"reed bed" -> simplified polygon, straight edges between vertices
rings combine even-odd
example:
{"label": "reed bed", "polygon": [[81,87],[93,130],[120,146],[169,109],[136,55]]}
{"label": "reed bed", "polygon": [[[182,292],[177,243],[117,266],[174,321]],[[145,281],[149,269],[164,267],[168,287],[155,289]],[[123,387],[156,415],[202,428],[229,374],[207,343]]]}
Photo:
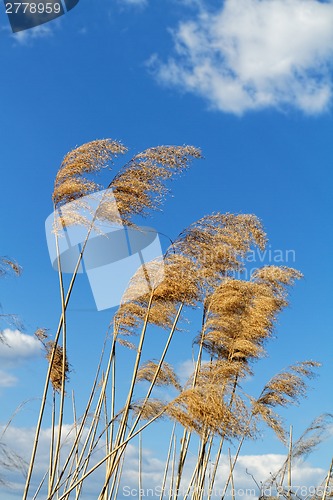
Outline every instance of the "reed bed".
{"label": "reed bed", "polygon": [[[61,311],[58,328],[51,341],[45,330],[36,331],[36,336],[44,345],[48,366],[43,394],[23,497],[64,500],[84,497],[85,485],[92,474],[103,468],[103,478],[95,499],[110,500],[121,497],[120,489],[129,445],[139,440],[137,480],[140,492],[144,478],[143,439],[146,432],[154,432],[154,424],[161,420],[174,422],[169,443],[165,450],[165,465],[160,484],[160,499],[190,498],[196,500],[212,498],[220,464],[227,444],[233,442],[237,451],[228,458],[229,468],[220,498],[224,499],[230,488],[234,491],[234,471],[245,439],[255,439],[262,424],[268,425],[286,446],[287,458],[281,469],[270,478],[270,484],[282,488],[287,498],[296,498],[292,489],[292,460],[308,453],[320,440],[329,418],[321,417],[293,444],[291,431],[286,430],[278,409],[287,407],[305,396],[308,383],[319,364],[311,360],[296,363],[277,374],[265,383],[259,395],[247,395],[243,387],[248,377],[255,375],[255,363],[267,355],[267,345],[275,333],[278,316],[288,306],[290,289],[303,275],[290,267],[265,266],[257,270],[248,280],[240,279],[247,253],[256,248],[263,250],[268,242],[261,221],[253,214],[214,213],[203,217],[186,228],[175,238],[162,259],[143,265],[132,278],[117,311],[111,319],[107,341],[101,343],[101,355],[83,414],[77,415],[74,395],[66,397],[69,369],[66,347],[70,333],[67,329],[68,307],[89,236],[98,221],[118,221],[130,227],[136,227],[138,216],[149,217],[152,211],[161,209],[171,179],[187,170],[192,160],[201,159],[200,150],[191,146],[162,146],[151,148],[134,156],[114,177],[110,184],[114,198],[103,197],[92,218],[81,217],[85,196],[101,188],[92,176],[111,165],[114,159],[128,150],[119,142],[107,139],[84,144],[66,155],[57,174],[52,198],[55,210],[61,208],[60,227],[55,227],[55,237],[59,239],[59,229],[79,224],[85,226],[87,233],[72,277],[66,290],[59,255],[58,268]],[[192,310],[199,323],[190,325],[194,351],[184,354],[184,360],[193,356],[193,371],[185,381],[180,381],[171,362],[174,337]],[[42,425],[51,426],[50,458],[37,492],[32,490]],[[119,364],[124,363],[120,347],[133,351],[131,367],[127,394],[119,394],[116,375]],[[167,332],[164,348],[152,359],[147,357],[145,348],[150,338],[160,328]],[[69,448],[64,455],[63,414],[67,403],[73,407],[73,429]],[[328,497],[332,476],[332,464],[324,483],[323,500]],[[47,401],[52,401],[53,409],[50,423],[46,422],[45,407]],[[0,264],[17,272],[17,266],[4,261]],[[150,286],[147,292],[147,274]]]}

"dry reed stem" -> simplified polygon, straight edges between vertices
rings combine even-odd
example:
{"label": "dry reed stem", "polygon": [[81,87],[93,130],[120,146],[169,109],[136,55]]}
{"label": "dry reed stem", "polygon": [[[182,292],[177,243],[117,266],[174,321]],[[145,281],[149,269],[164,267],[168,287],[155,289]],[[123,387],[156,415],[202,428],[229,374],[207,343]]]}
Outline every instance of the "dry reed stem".
{"label": "dry reed stem", "polygon": [[150,295],[147,291],[147,274],[150,279],[150,283],[153,288],[153,295],[148,322],[151,324],[164,328],[171,328],[180,303],[190,306],[194,306],[200,298],[200,293],[198,277],[195,266],[191,260],[180,255],[168,254],[163,262],[157,260],[147,263],[144,267],[140,267],[131,280],[122,300],[122,303],[115,316],[115,320],[118,326],[121,335],[133,335],[144,319]]}
{"label": "dry reed stem", "polygon": [[[59,474],[56,485],[54,487],[54,492],[58,491],[60,482],[68,466],[72,456],[74,453],[74,459],[76,459],[76,452],[78,449],[79,443],[87,421],[93,400],[98,384],[98,379],[100,372],[104,355],[106,344],[106,338],[101,353],[92,388],[85,408],[84,413],[80,420],[80,424],[76,434],[76,436],[71,449],[68,454],[63,465],[63,467]],[[76,461],[80,464],[80,458]],[[71,470],[73,466],[73,462],[71,468]],[[111,354],[113,351],[111,349]]]}
{"label": "dry reed stem", "polygon": [[166,408],[166,403],[159,399],[155,398],[151,398],[148,400],[142,399],[137,401],[131,405],[131,409],[134,411],[134,415],[138,415],[141,420],[150,420],[158,415],[158,418],[162,417],[164,412]]}

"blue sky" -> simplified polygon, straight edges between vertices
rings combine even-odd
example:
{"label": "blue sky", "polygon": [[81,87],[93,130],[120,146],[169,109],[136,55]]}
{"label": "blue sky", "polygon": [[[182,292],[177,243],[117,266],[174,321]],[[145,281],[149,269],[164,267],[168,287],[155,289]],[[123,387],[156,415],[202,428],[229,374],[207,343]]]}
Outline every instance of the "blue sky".
{"label": "blue sky", "polygon": [[[145,148],[162,144],[190,144],[201,148],[205,159],[194,162],[190,170],[171,185],[173,196],[166,199],[163,212],[155,214],[148,223],[173,238],[192,221],[214,211],[255,214],[262,220],[268,234],[270,250],[294,250],[295,262],[285,262],[302,271],[306,277],[292,291],[290,308],[281,315],[277,329],[277,339],[269,345],[269,357],[257,365],[260,382],[294,361],[312,358],[323,363],[319,378],[311,383],[314,388],[300,408],[291,410],[287,419],[301,431],[318,413],[331,411],[332,349],[331,325],[332,291],[332,97],[333,3],[310,0],[218,1],[202,0],[116,0],[112,2],[81,0],[78,6],[65,16],[46,25],[15,35],[11,34],[3,5],[0,6],[1,110],[1,255],[13,256],[24,268],[20,279],[5,279],[0,282],[0,300],[4,312],[15,312],[24,322],[26,334],[31,335],[37,327],[47,327],[53,334],[60,311],[57,277],[50,264],[44,231],[44,221],[52,210],[51,196],[55,175],[65,152],[89,140],[109,137],[120,140],[129,148],[129,155],[116,161],[112,172],[104,172],[99,180],[106,185],[126,159]],[[69,348],[73,382],[92,375],[90,359],[96,359],[112,311],[97,312],[85,277],[80,277],[78,290],[73,298],[71,317],[72,337]],[[19,346],[10,359],[0,352],[2,378],[0,424],[4,424],[21,400],[39,397],[45,365],[33,346],[25,351]],[[17,427],[33,426],[38,404],[32,400],[16,418]],[[246,453],[282,452],[274,439],[270,449],[262,442],[246,447]],[[323,446],[316,459],[318,466],[325,468],[330,460],[329,446]],[[79,368],[82,363],[88,366],[84,376]]]}

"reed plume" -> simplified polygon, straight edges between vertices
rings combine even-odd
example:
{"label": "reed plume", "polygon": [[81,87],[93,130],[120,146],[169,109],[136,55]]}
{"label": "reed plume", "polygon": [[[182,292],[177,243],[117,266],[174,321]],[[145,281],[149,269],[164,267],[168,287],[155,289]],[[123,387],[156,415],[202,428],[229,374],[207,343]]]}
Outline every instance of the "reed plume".
{"label": "reed plume", "polygon": [[246,425],[249,419],[249,411],[241,398],[234,396],[232,407],[229,405],[230,393],[225,388],[208,382],[204,384],[198,382],[195,387],[185,390],[170,403],[169,403],[166,411],[169,416],[188,430],[194,431],[203,437],[210,433],[219,435],[231,439],[244,434],[250,436],[255,431]]}
{"label": "reed plume", "polygon": [[148,421],[152,419],[157,417],[162,418],[167,406],[165,402],[159,399],[155,398],[151,398],[148,400],[139,400],[135,402],[130,406],[133,411],[134,415],[139,416],[140,420],[144,420]]}
{"label": "reed plume", "polygon": [[303,460],[324,440],[329,437],[329,429],[332,424],[333,414],[323,414],[314,419],[297,440],[293,443],[291,457],[288,456],[280,468],[275,472],[270,474],[270,478],[263,482],[263,489],[267,490],[273,486],[282,486],[289,460],[293,461],[302,459]]}
{"label": "reed plume", "polygon": [[157,209],[168,191],[165,182],[185,170],[189,165],[191,158],[201,158],[200,150],[192,146],[157,146],[159,147],[150,148],[136,155],[115,177],[109,186],[114,193],[118,209],[122,219],[125,224],[129,224],[133,215],[147,216],[149,211]]}
{"label": "reed plume", "polygon": [[[156,260],[141,266],[131,280],[122,300],[121,304],[115,316],[115,321],[120,334],[125,335],[133,335],[144,319],[151,293],[152,297],[148,322],[163,328],[170,328],[180,303],[190,306],[194,306],[200,298],[200,286],[198,272],[193,262],[188,258],[177,254],[171,253],[166,255],[163,261]],[[147,292],[149,286],[153,288]]]}
{"label": "reed plume", "polygon": [[254,273],[251,281],[238,280],[229,278],[224,279],[207,300],[207,312],[202,339],[204,348],[212,355],[222,359],[247,361],[256,359],[265,355],[264,344],[267,339],[271,337],[278,314],[288,303],[286,296],[288,286],[293,284],[294,280],[301,277],[301,273],[291,268],[277,268],[273,266],[267,266]]}
{"label": "reed plume", "polygon": [[253,402],[253,414],[261,417],[269,427],[271,427],[280,439],[285,442],[286,438],[285,432],[282,425],[282,420],[273,410],[273,408],[280,407],[285,407],[291,404],[297,404],[300,398],[305,396],[307,387],[304,379],[314,377],[313,369],[321,365],[314,361],[304,361],[291,366],[286,370],[274,376],[265,386],[259,398]]}
{"label": "reed plume", "polygon": [[8,275],[12,273],[13,273],[17,276],[20,276],[22,272],[22,268],[15,260],[7,258],[8,257],[0,257],[0,277]]}
{"label": "reed plume", "polygon": [[124,154],[127,150],[121,143],[108,139],[103,140],[96,140],[82,145],[66,154],[62,162],[56,177],[52,198],[55,206],[58,207],[66,203],[74,201],[81,197],[98,190],[101,187],[93,181],[86,178],[87,174],[96,173],[107,166],[110,161],[118,154]]}
{"label": "reed plume", "polygon": [[[14,260],[4,256],[0,258],[0,278],[12,275],[20,276],[22,272],[22,267]],[[24,328],[18,316],[14,314],[4,314],[0,311],[0,327],[2,322],[10,326],[14,325],[13,326],[17,328]],[[3,333],[0,328],[0,343],[3,341]]]}
{"label": "reed plume", "polygon": [[263,250],[266,244],[266,235],[260,221],[256,216],[249,214],[240,214],[240,215],[216,213],[205,217],[192,224],[180,234],[173,246],[173,251],[181,254],[192,260],[201,272],[201,278],[204,286],[210,286],[213,290],[219,282],[224,278],[231,275],[236,271],[240,271],[244,266],[243,259],[252,246],[257,246]]}
{"label": "reed plume", "polygon": [[[168,363],[164,362],[160,368],[155,383],[156,386],[172,386],[178,390],[181,390],[177,375],[176,375],[173,367]],[[138,381],[143,380],[150,382],[153,380],[155,374],[158,367],[158,363],[151,361],[147,361],[138,369],[137,379]]]}

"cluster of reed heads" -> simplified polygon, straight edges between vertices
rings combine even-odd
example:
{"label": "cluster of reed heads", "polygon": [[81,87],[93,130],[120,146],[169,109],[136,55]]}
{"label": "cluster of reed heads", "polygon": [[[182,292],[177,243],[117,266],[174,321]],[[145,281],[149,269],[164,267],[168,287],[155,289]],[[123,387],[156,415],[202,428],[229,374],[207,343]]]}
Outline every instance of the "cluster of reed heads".
{"label": "cluster of reed heads", "polygon": [[[64,409],[70,398],[67,391],[69,365],[67,357],[67,309],[87,241],[95,223],[101,220],[136,227],[138,216],[146,217],[160,206],[168,190],[168,182],[188,168],[192,160],[201,158],[201,152],[193,146],[163,146],[151,148],[135,156],[117,173],[108,187],[113,197],[104,196],[94,214],[84,217],[84,197],[102,189],[91,176],[111,165],[115,157],[127,151],[123,144],[112,140],[97,140],[77,148],[66,155],[56,176],[53,198],[55,212],[61,208],[55,226],[55,239],[60,237],[59,230],[75,224],[86,225],[87,236],[67,290],[65,289],[59,254],[58,267],[62,311],[57,332],[51,341],[43,329],[36,334],[45,346],[48,368],[42,401],[23,499],[27,499],[32,488],[33,471],[38,457],[38,445],[49,389],[53,392],[53,405],[49,464],[33,498],[62,499],[79,498],[84,492],[84,486],[92,474],[104,468],[103,478],[96,496],[100,500],[111,500],[121,496],[122,475],[126,467],[126,452],[129,443],[139,437],[137,477],[139,496],[142,488],[142,437],[159,419],[165,419],[165,428],[169,430],[168,419],[174,422],[160,485],[144,485],[148,487],[160,486],[160,498],[211,499],[217,481],[222,484],[217,472],[223,456],[224,445],[230,441],[237,444],[220,498],[224,498],[233,482],[234,469],[244,440],[256,437],[262,421],[289,447],[289,463],[295,454],[277,409],[296,403],[306,392],[306,379],[311,378],[318,363],[311,361],[298,362],[277,374],[263,386],[258,396],[247,395],[242,385],[254,374],[254,363],[267,355],[266,346],[274,331],[278,315],[288,304],[288,290],[301,276],[300,271],[287,267],[265,266],[255,272],[249,280],[234,279],[243,268],[247,253],[255,247],[264,250],[267,238],[260,221],[254,214],[215,214],[205,216],[182,231],[160,259],[144,264],[131,279],[118,309],[112,317],[87,403],[82,415],[78,418],[73,391],[73,430],[70,436],[63,436]],[[194,331],[193,342],[193,370],[186,381],[180,381],[171,360],[174,335],[190,335],[179,331],[181,322],[190,316],[190,330]],[[164,348],[152,360],[144,355],[149,336],[158,334],[165,338]],[[119,395],[116,377],[118,363],[128,363],[128,393]],[[286,465],[276,476],[275,481],[285,476]],[[290,479],[285,491],[292,498]],[[305,438],[298,445],[308,450]],[[130,349],[133,353],[124,357],[124,349]],[[62,452],[67,439],[66,455]]]}

